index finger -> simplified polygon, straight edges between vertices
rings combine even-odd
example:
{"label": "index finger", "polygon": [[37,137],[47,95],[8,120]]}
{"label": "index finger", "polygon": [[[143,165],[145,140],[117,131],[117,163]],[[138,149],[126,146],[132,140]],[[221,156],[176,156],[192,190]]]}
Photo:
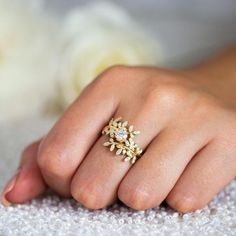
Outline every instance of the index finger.
{"label": "index finger", "polygon": [[108,71],[103,75],[87,87],[81,95],[68,109],[54,126],[45,138],[39,148],[38,161],[40,167],[43,175],[48,185],[59,193],[66,196],[70,196],[70,182],[78,166],[88,151],[101,134],[100,134],[103,127],[114,113],[118,105],[119,101],[118,96],[114,96],[112,91],[113,86],[111,82],[112,79],[107,76],[114,76]]}

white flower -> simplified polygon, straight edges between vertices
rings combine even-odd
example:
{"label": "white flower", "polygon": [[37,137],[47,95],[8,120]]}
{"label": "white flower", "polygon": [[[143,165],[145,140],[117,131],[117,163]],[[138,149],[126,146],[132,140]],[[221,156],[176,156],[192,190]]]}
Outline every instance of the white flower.
{"label": "white flower", "polygon": [[[69,13],[64,22],[58,18],[55,19],[51,16],[40,6],[42,0],[0,0],[0,107],[1,111],[0,118],[0,122],[10,121],[29,116],[42,114],[47,107],[51,107],[57,105],[65,107],[77,97],[83,88],[105,69],[115,64],[125,64],[129,65],[148,64],[158,64],[160,57],[159,45],[146,33],[136,25],[133,21],[123,10],[116,6],[108,3],[99,3],[76,9]],[[59,99],[54,103],[55,96]],[[56,79],[60,77],[59,81]]]}
{"label": "white flower", "polygon": [[39,114],[44,108],[49,97],[53,96],[55,85],[54,81],[56,68],[56,59],[57,35],[54,21],[44,13],[40,12],[40,8],[35,7],[31,1],[19,0],[0,0],[0,112],[0,122],[16,120],[34,114]]}
{"label": "white flower", "polygon": [[137,26],[129,16],[120,8],[112,4],[102,2],[76,9],[69,14],[64,27],[64,45],[65,45],[63,57],[64,57],[61,74],[62,78],[61,83],[61,87],[62,99],[65,106],[71,103],[78,95],[84,87],[94,79],[97,75],[110,66],[117,64],[134,65],[142,64],[155,65],[160,62],[160,53],[159,46],[144,30]]}

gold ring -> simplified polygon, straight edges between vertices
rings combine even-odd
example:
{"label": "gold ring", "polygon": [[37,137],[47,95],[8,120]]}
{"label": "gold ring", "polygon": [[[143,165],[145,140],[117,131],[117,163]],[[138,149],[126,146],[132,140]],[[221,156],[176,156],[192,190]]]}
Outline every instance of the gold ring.
{"label": "gold ring", "polygon": [[123,121],[121,117],[114,119],[112,118],[109,122],[109,124],[103,128],[102,133],[104,135],[105,135],[109,137],[109,141],[105,142],[103,145],[107,147],[109,147],[110,151],[114,151],[116,147],[116,155],[121,155],[124,157],[123,161],[129,161],[133,164],[142,153],[142,151],[134,140],[133,140],[136,135],[140,134],[140,131],[135,131],[133,126],[132,125],[128,125],[128,121]]}

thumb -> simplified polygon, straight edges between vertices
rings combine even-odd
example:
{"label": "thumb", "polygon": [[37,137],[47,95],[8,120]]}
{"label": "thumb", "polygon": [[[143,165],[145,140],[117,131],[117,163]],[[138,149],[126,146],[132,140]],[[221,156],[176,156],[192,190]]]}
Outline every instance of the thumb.
{"label": "thumb", "polygon": [[41,140],[36,142],[35,142],[30,145],[23,151],[20,163],[20,165],[15,174],[10,180],[4,189],[1,195],[1,201],[3,205],[8,206],[12,203],[22,203],[32,199],[45,192],[47,188],[42,176],[39,168],[37,162],[37,158],[38,148]]}

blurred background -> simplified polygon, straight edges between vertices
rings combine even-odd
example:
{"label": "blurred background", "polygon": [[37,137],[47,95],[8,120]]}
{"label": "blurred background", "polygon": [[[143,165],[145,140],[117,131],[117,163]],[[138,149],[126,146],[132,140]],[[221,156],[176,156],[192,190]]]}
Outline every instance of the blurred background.
{"label": "blurred background", "polygon": [[19,123],[31,117],[42,118],[51,116],[55,117],[61,114],[80,93],[83,88],[105,69],[115,64],[140,65],[149,65],[184,68],[199,63],[205,58],[236,41],[236,31],[235,27],[236,17],[236,0],[178,0],[174,1],[166,0],[114,0],[106,1],[92,0],[88,1],[82,0],[0,0],[0,107],[1,111],[0,120],[0,125]]}
{"label": "blurred background", "polygon": [[[197,62],[223,46],[236,41],[236,28],[235,24],[236,20],[236,0],[175,0],[177,1],[169,0],[110,0],[109,2],[115,3],[125,9],[133,18],[156,36],[157,40],[161,42],[165,53],[165,64],[168,66],[186,66]],[[78,6],[82,6],[90,2],[100,2],[102,1],[90,0],[49,0],[47,2],[47,6],[63,14],[72,8]]]}

